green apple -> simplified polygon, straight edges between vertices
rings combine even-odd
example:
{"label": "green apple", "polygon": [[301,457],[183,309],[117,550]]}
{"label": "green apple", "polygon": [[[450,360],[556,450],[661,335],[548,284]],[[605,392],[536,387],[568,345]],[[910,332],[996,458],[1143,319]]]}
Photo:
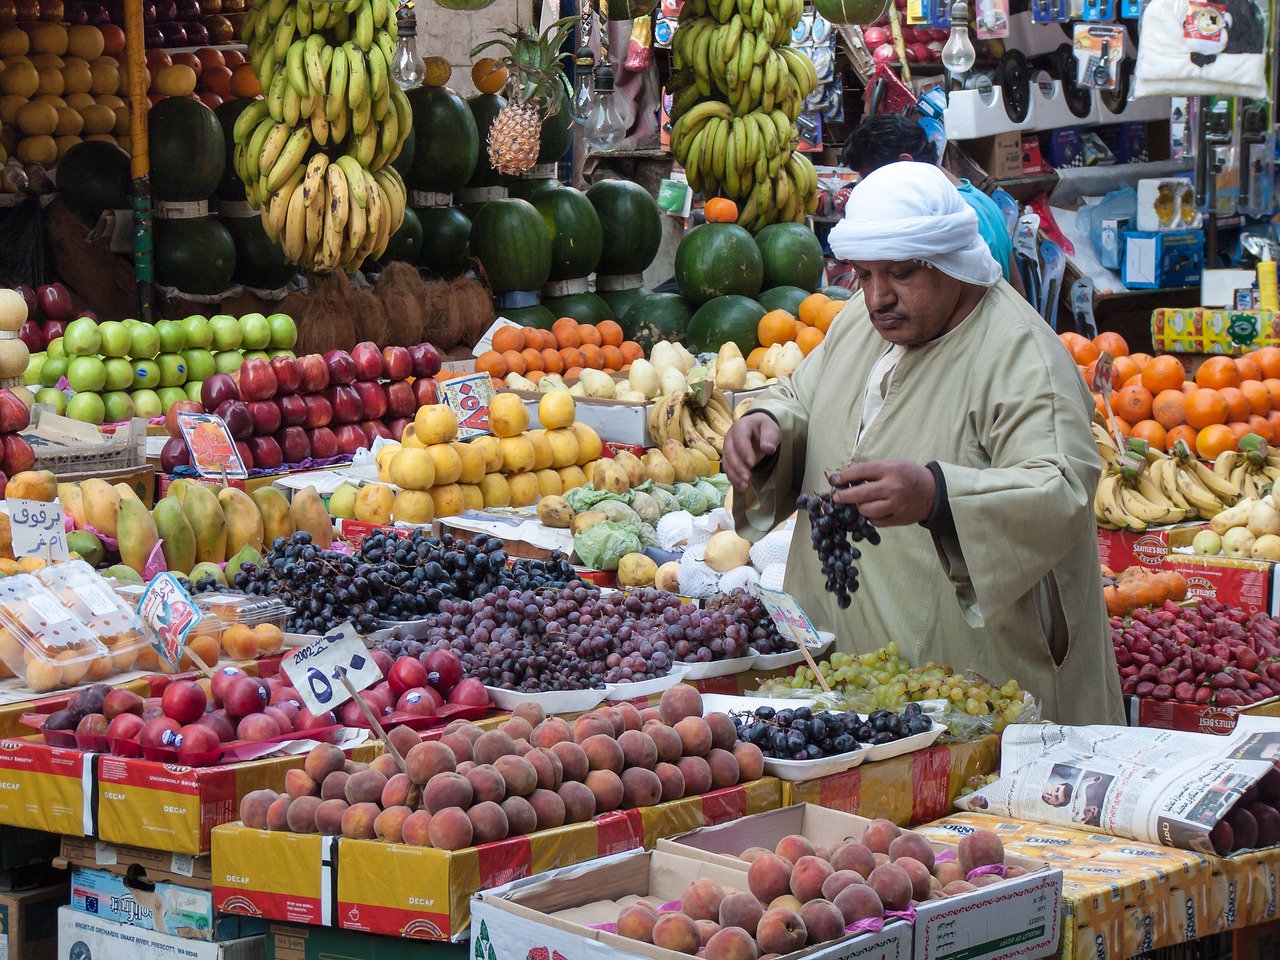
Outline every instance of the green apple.
{"label": "green apple", "polygon": [[72,390],[77,393],[84,392],[96,392],[102,390],[105,384],[106,370],[102,360],[95,356],[76,356],[70,360],[66,375]]}
{"label": "green apple", "polygon": [[117,423],[132,419],[135,413],[135,406],[132,398],[129,393],[122,391],[112,391],[102,395],[106,422]]}
{"label": "green apple", "polygon": [[278,357],[284,357],[292,359],[297,359],[296,353],[290,349],[274,349],[267,352],[271,359]]}
{"label": "green apple", "polygon": [[246,351],[243,355],[244,360],[252,359],[256,359],[270,362],[270,356],[266,351],[258,350],[251,351]]}
{"label": "green apple", "polygon": [[357,497],[357,489],[353,484],[344,483],[331,494],[328,504],[329,511],[332,516],[343,519],[355,519],[355,505]]}
{"label": "green apple", "polygon": [[158,334],[153,326],[139,322],[131,327],[131,341],[129,356],[136,360],[144,360],[154,358],[160,351],[160,342]]}
{"label": "green apple", "polygon": [[162,320],[156,324],[157,333],[160,339],[160,349],[162,353],[179,353],[187,347],[187,337],[180,321]]}
{"label": "green apple", "polygon": [[37,391],[34,397],[35,403],[50,405],[58,415],[65,415],[68,402],[64,392],[55,388],[45,387]]}
{"label": "green apple", "polygon": [[183,351],[183,356],[187,369],[187,378],[203,380],[217,371],[214,355],[211,351],[203,348],[189,348]]}
{"label": "green apple", "polygon": [[186,335],[187,347],[209,348],[213,341],[213,334],[209,319],[199,315],[192,315],[180,322]]}
{"label": "green apple", "polygon": [[113,357],[122,358],[128,355],[131,345],[131,332],[123,323],[116,321],[106,321],[98,325],[100,337],[100,352],[105,357]]}
{"label": "green apple", "polygon": [[239,320],[229,315],[216,315],[210,321],[212,332],[212,347],[217,351],[225,351],[234,350],[240,347],[243,339],[242,329]]}
{"label": "green apple", "polygon": [[156,358],[160,369],[159,384],[163,387],[174,387],[183,385],[187,378],[187,370],[185,359],[181,353],[162,353]]}
{"label": "green apple", "polygon": [[216,372],[225,373],[231,373],[239,369],[243,363],[244,359],[243,355],[237,350],[225,350],[214,354]]}
{"label": "green apple", "polygon": [[133,364],[134,376],[134,387],[142,389],[156,389],[160,384],[160,369],[158,363],[153,360],[135,360]]}
{"label": "green apple", "polygon": [[46,349],[47,355],[51,358],[59,358],[66,357],[65,342],[62,337],[58,337],[48,343]]}
{"label": "green apple", "polygon": [[63,356],[46,359],[40,370],[40,384],[45,387],[55,387],[60,379],[65,376],[69,363],[69,359]]}
{"label": "green apple", "polygon": [[104,365],[106,372],[106,381],[103,389],[109,391],[118,391],[130,389],[134,380],[134,367],[130,361],[120,357],[111,357],[104,361]]}
{"label": "green apple", "polygon": [[283,313],[275,313],[266,318],[271,330],[270,347],[277,350],[284,349],[290,349],[295,346],[298,337],[297,328],[293,318]]}
{"label": "green apple", "polygon": [[189,399],[187,394],[183,387],[177,386],[162,387],[157,393],[166,414],[175,402],[186,401]]}
{"label": "green apple", "polygon": [[65,329],[63,334],[64,344],[68,354],[72,356],[89,356],[98,354],[101,346],[101,339],[96,321],[87,317],[82,317],[70,322]]}
{"label": "green apple", "polygon": [[261,350],[267,347],[271,341],[272,333],[270,325],[265,316],[260,313],[250,313],[241,317],[239,322],[242,333],[242,340],[241,345],[247,350]]}
{"label": "green apple", "polygon": [[40,383],[40,371],[47,358],[46,352],[36,352],[38,353],[30,354],[27,367],[23,375],[23,384],[28,386],[35,385]]}
{"label": "green apple", "polygon": [[151,419],[161,416],[164,412],[162,403],[157,393],[150,389],[132,390],[132,399],[136,416]]}
{"label": "green apple", "polygon": [[77,393],[67,402],[66,415],[70,418],[97,425],[103,424],[105,417],[105,407],[101,396],[95,393]]}
{"label": "green apple", "polygon": [[124,325],[131,328],[142,322],[135,318],[127,318],[121,321]]}
{"label": "green apple", "polygon": [[183,389],[188,399],[199,403],[203,403],[202,394],[203,380],[188,380]]}

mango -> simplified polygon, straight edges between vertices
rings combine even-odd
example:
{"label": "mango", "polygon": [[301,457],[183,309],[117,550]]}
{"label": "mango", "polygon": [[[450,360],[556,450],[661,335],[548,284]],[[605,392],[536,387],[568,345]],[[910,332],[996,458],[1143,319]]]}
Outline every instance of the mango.
{"label": "mango", "polygon": [[263,541],[266,549],[271,549],[276,538],[283,538],[287,541],[295,531],[295,524],[291,514],[289,502],[282,492],[276,488],[268,486],[256,490],[251,497],[261,516],[264,530]]}
{"label": "mango", "polygon": [[58,485],[56,477],[51,471],[43,470],[21,471],[10,477],[5,492],[5,497],[46,502],[53,502],[58,493]]}
{"label": "mango", "polygon": [[223,586],[229,586],[225,573],[219,564],[211,562],[202,562],[197,564],[191,569],[188,578],[193,585],[205,578],[211,578]]}
{"label": "mango", "polygon": [[[201,483],[188,483],[180,502],[182,509],[194,533],[195,539],[195,562],[222,563],[227,557],[227,529],[223,509],[213,489]],[[165,499],[172,497],[172,487],[169,493]]]}
{"label": "mango", "polygon": [[77,553],[88,563],[95,567],[102,562],[105,557],[105,548],[100,539],[89,531],[77,530],[68,534],[67,539],[68,549]]}
{"label": "mango", "polygon": [[65,515],[72,517],[74,523],[77,529],[81,529],[86,526],[86,521],[82,493],[78,483],[58,483],[57,488],[57,496],[63,505]]}
{"label": "mango", "polygon": [[295,494],[290,505],[290,511],[296,530],[310,532],[314,544],[323,549],[328,549],[332,543],[334,534],[333,521],[315,488],[309,486]]}
{"label": "mango", "polygon": [[114,484],[114,488],[118,491],[122,499],[131,498],[140,502],[140,498],[132,486],[126,483],[120,483]]}
{"label": "mango", "polygon": [[262,517],[252,499],[241,490],[227,486],[218,493],[218,500],[223,509],[227,530],[226,550],[233,555],[246,544],[252,544],[260,553],[263,547],[264,527]]}
{"label": "mango", "polygon": [[183,502],[187,491],[191,486],[200,485],[187,478],[179,478],[170,482],[165,495],[167,497],[176,499],[179,503]]}
{"label": "mango", "polygon": [[119,550],[122,562],[140,574],[144,572],[148,560],[159,539],[157,527],[151,514],[141,502],[135,498],[123,498],[119,505],[118,532]]}
{"label": "mango", "polygon": [[118,564],[102,570],[102,576],[109,579],[113,579],[124,583],[137,584],[143,584],[142,576],[136,571],[130,567],[124,564]]}
{"label": "mango", "polygon": [[118,538],[118,521],[121,498],[120,491],[102,479],[92,478],[81,482],[80,487],[83,500],[86,523],[100,533],[112,538]]}
{"label": "mango", "polygon": [[10,560],[14,560],[15,556],[13,552],[12,535],[12,531],[9,514],[5,513],[0,513],[0,559]]}
{"label": "mango", "polygon": [[170,571],[181,572],[189,570],[196,562],[196,537],[194,531],[183,510],[182,505],[176,499],[165,497],[158,502],[153,511],[153,517],[160,539],[167,567]]}
{"label": "mango", "polygon": [[247,543],[228,560],[226,567],[226,573],[233,580],[235,575],[241,572],[242,565],[247,563],[257,565],[262,562],[262,555],[251,543]]}

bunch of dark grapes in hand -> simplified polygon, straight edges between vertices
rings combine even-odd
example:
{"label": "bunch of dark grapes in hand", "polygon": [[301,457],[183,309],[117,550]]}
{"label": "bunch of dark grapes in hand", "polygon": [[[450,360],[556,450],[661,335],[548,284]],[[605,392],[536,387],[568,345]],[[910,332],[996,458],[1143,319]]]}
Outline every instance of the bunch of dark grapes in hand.
{"label": "bunch of dark grapes in hand", "polygon": [[861,552],[855,544],[865,541],[874,545],[880,543],[880,535],[873,523],[862,516],[856,505],[834,502],[832,492],[822,494],[801,494],[796,505],[807,512],[810,522],[811,542],[820,559],[827,592],[835,594],[840,609],[847,609],[852,601],[852,595],[858,588],[858,572],[853,562],[861,558]]}

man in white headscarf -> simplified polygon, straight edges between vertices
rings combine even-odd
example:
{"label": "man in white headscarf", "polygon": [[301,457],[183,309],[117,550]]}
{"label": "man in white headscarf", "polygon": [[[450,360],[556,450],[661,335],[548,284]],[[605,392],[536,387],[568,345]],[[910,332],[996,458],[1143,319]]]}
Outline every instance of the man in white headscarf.
{"label": "man in white headscarf", "polygon": [[798,494],[836,490],[836,501],[853,504],[881,529],[880,545],[860,544],[859,590],[845,607],[827,590],[804,511],[800,511],[788,559],[785,584],[819,628],[833,631],[842,650],[864,653],[896,640],[901,656],[914,666],[934,661],[1002,683],[1011,678],[1042,701],[1046,717],[1062,723],[1123,723],[1123,714],[1103,597],[1092,500],[1101,467],[1089,425],[1093,401],[1071,357],[1038,315],[1005,281],[978,232],[977,217],[941,171],[927,164],[901,161],[875,170],[856,187],[830,241],[834,256],[852,262],[861,290],[835,319],[823,343],[788,377],[762,396],[726,436],[723,464],[737,491],[733,505],[738,532],[752,540],[762,536],[795,511]]}

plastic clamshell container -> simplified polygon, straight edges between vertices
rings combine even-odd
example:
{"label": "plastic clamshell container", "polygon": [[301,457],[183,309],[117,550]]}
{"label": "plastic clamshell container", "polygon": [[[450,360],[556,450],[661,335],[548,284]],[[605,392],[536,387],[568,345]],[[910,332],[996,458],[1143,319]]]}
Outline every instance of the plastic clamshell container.
{"label": "plastic clamshell container", "polygon": [[[278,600],[239,594],[207,594],[196,597],[197,605],[205,614],[193,629],[192,636],[210,636],[216,638],[222,651],[233,659],[249,659],[276,654],[284,646],[284,632],[290,608]],[[254,638],[244,637],[234,641],[230,634],[237,628],[254,632]],[[258,628],[267,625],[276,628],[272,636],[266,638]],[[252,644],[248,647],[240,646],[241,641]]]}
{"label": "plastic clamshell container", "polygon": [[0,658],[14,675],[22,678],[36,693],[78,685],[88,678],[95,661],[110,660],[110,651],[61,602],[58,597],[30,575],[19,575],[0,579]]}
{"label": "plastic clamshell container", "polygon": [[34,577],[58,598],[61,603],[109,649],[115,673],[131,668],[142,649],[148,646],[154,634],[139,618],[134,607],[121,598],[85,561],[77,560],[52,565],[36,572]]}

